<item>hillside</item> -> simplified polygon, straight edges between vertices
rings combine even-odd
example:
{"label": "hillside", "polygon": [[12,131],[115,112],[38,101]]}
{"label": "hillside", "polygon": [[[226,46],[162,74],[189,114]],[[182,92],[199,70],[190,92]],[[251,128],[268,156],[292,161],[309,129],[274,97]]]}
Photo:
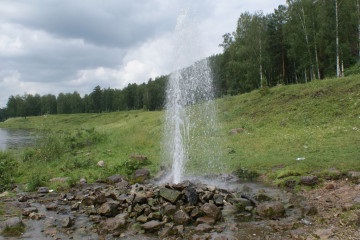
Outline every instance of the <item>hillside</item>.
{"label": "hillside", "polygon": [[[256,90],[250,93],[236,96],[227,96],[218,100],[218,116],[222,129],[219,137],[224,151],[222,172],[232,172],[236,170],[245,176],[255,171],[275,183],[281,183],[290,178],[297,179],[299,175],[311,174],[315,173],[320,176],[324,176],[344,173],[350,170],[360,171],[360,75],[338,79],[330,79],[295,85],[279,86],[263,91]],[[135,111],[96,114],[50,115],[39,117],[14,118],[0,124],[1,128],[27,128],[41,130],[51,130],[51,134],[41,143],[41,154],[29,149],[17,156],[20,162],[16,180],[21,182],[42,181],[56,177],[70,177],[75,181],[82,177],[92,181],[119,172],[125,174],[137,167],[128,157],[132,154],[142,154],[150,158],[147,166],[154,174],[159,170],[161,155],[161,143],[163,119],[163,112]],[[105,161],[105,167],[100,170],[95,164],[99,161]],[[229,134],[230,130],[238,127],[238,134]],[[61,141],[71,142],[71,147],[60,142]]]}

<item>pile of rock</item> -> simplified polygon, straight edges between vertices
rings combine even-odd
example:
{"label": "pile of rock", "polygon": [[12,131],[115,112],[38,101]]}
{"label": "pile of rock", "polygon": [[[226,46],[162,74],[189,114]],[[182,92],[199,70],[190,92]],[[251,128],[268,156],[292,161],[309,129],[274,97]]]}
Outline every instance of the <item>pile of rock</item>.
{"label": "pile of rock", "polygon": [[283,217],[285,213],[285,209],[282,203],[270,201],[270,196],[266,200],[268,201],[258,204],[256,200],[234,192],[202,184],[194,184],[188,181],[178,184],[167,184],[162,186],[158,186],[153,184],[138,184],[130,185],[127,181],[122,178],[111,177],[110,179],[117,179],[113,185],[107,185],[103,186],[95,185],[89,185],[76,192],[64,195],[63,198],[72,201],[71,210],[79,210],[90,216],[92,220],[97,224],[100,236],[109,234],[117,236],[129,229],[135,232],[146,233],[156,233],[162,238],[169,236],[186,234],[201,233],[212,231],[223,231],[215,226],[223,220],[223,212],[232,208],[239,221],[249,221],[255,217],[260,218],[276,218]]}

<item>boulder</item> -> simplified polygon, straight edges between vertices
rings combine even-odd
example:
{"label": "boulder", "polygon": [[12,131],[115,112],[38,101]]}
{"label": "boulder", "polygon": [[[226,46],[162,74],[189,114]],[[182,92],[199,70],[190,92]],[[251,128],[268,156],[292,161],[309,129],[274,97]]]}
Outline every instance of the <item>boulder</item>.
{"label": "boulder", "polygon": [[37,192],[41,194],[49,193],[49,188],[45,187],[39,187]]}
{"label": "boulder", "polygon": [[195,229],[195,231],[200,232],[209,232],[214,228],[208,224],[204,223],[202,223],[198,225]]}
{"label": "boulder", "polygon": [[275,219],[283,217],[285,214],[285,210],[284,205],[280,202],[263,202],[265,203],[261,203],[257,206],[256,211],[258,215],[264,218],[271,219]]}
{"label": "boulder", "polygon": [[108,231],[116,231],[120,229],[124,229],[125,228],[127,224],[128,214],[126,213],[122,213],[115,216],[116,217],[106,219],[106,220],[103,225],[104,229],[105,229]]}
{"label": "boulder", "polygon": [[118,210],[119,202],[115,201],[108,201],[104,203],[97,209],[97,213],[104,216],[108,217],[112,217],[118,214]]}
{"label": "boulder", "polygon": [[220,220],[222,215],[221,212],[221,211],[215,204],[211,203],[205,203],[205,204],[201,206],[201,210],[204,214],[204,215],[214,219],[215,221]]}
{"label": "boulder", "polygon": [[316,176],[303,176],[302,178],[301,176],[300,183],[303,185],[309,186],[313,186],[317,184],[318,182],[318,177]]}
{"label": "boulder", "polygon": [[196,205],[198,201],[198,196],[197,192],[194,187],[188,186],[190,187],[186,187],[185,192],[185,194],[187,202],[188,202],[192,205]]}
{"label": "boulder", "polygon": [[24,208],[22,211],[22,215],[25,216],[29,216],[30,214],[34,212],[38,212],[38,209],[35,207],[26,207],[28,208]]}
{"label": "boulder", "polygon": [[140,182],[144,182],[146,180],[150,178],[150,171],[147,169],[137,169],[134,173],[134,179]]}
{"label": "boulder", "polygon": [[182,195],[183,194],[179,191],[163,187],[164,188],[160,188],[160,192],[159,192],[161,197],[168,201],[172,203],[174,203],[178,200],[179,200]]}
{"label": "boulder", "polygon": [[224,202],[224,196],[220,194],[214,194],[213,199],[215,204],[218,205],[222,205],[224,204],[223,200]]}
{"label": "boulder", "polygon": [[175,215],[173,214],[175,213],[177,208],[176,207],[175,205],[170,204],[166,204],[163,209],[163,211],[164,215],[169,216]]}
{"label": "boulder", "polygon": [[118,183],[123,181],[125,178],[122,176],[118,174],[114,174],[116,175],[113,175],[107,178],[108,182],[112,184]]}
{"label": "boulder", "polygon": [[189,223],[190,219],[189,215],[185,212],[183,210],[179,210],[175,212],[173,219],[174,223],[178,225],[185,225]]}
{"label": "boulder", "polygon": [[148,222],[147,222],[142,225],[142,228],[146,231],[152,232],[157,230],[163,226],[164,224],[164,223],[157,220],[152,220]]}

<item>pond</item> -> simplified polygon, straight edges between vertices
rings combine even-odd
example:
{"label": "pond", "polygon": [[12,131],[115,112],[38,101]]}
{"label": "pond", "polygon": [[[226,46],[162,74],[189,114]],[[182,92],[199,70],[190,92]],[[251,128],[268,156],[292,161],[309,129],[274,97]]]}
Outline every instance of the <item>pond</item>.
{"label": "pond", "polygon": [[3,150],[13,149],[17,149],[33,145],[35,140],[36,136],[33,131],[21,129],[8,129],[0,128],[0,150],[5,151]]}

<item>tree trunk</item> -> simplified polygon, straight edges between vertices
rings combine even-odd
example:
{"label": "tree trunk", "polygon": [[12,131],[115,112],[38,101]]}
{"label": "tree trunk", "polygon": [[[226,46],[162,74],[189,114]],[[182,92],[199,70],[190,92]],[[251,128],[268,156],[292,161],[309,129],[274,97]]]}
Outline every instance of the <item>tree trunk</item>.
{"label": "tree trunk", "polygon": [[360,59],[360,0],[357,0],[357,8],[358,24],[358,59]]}
{"label": "tree trunk", "polygon": [[336,26],[336,72],[337,78],[340,78],[342,74],[341,73],[340,64],[339,47],[339,29],[338,12],[338,2],[339,1],[335,0],[335,8]]}

